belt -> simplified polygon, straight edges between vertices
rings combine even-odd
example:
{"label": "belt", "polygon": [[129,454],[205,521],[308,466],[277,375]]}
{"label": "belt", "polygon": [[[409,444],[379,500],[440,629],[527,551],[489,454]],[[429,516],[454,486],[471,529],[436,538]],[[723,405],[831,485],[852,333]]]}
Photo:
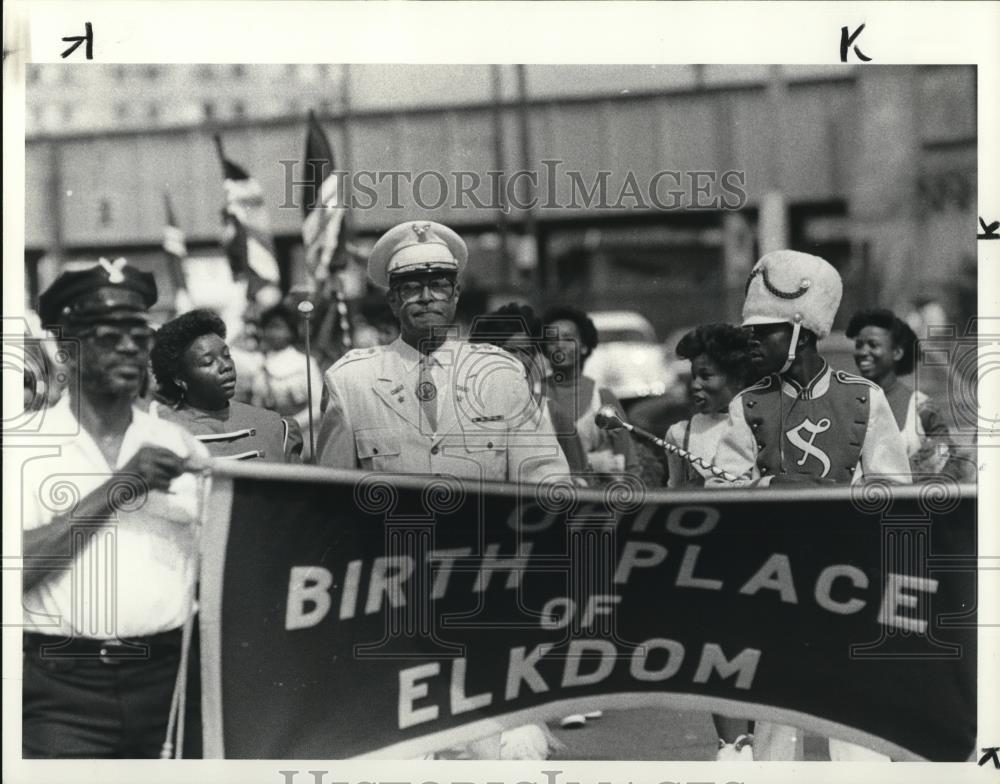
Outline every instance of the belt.
{"label": "belt", "polygon": [[179,656],[182,639],[182,630],[178,628],[170,631],[126,640],[116,639],[100,639],[76,637],[63,638],[32,632],[25,632],[23,636],[23,651],[40,659],[54,659],[91,660],[107,665],[118,665],[133,662],[146,662],[163,658]]}

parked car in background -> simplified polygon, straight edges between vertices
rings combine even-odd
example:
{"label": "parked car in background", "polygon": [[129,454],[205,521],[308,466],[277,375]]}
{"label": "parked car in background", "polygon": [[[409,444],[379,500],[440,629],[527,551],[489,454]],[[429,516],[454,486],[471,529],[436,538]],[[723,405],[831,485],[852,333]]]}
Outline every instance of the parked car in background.
{"label": "parked car in background", "polygon": [[622,401],[664,394],[676,386],[678,379],[668,360],[662,344],[657,341],[655,330],[647,319],[635,311],[600,311],[589,314],[598,330],[599,344],[586,363],[585,372],[597,381],[598,385],[607,387]]}

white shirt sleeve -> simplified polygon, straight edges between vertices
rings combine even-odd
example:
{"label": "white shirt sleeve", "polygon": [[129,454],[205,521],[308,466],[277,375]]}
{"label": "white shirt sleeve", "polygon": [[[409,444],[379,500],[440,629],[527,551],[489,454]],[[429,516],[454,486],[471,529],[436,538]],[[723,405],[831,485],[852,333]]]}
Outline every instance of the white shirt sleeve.
{"label": "white shirt sleeve", "polygon": [[713,475],[706,478],[706,487],[749,487],[768,486],[771,480],[770,476],[762,478],[757,462],[757,443],[752,431],[744,416],[742,396],[738,396],[730,402],[728,424],[720,439],[713,462],[718,467],[736,476],[736,481],[729,481]]}
{"label": "white shirt sleeve", "polygon": [[[667,451],[666,456],[668,468],[667,488],[679,488],[684,486],[685,468],[684,461],[673,452]],[[674,424],[668,429],[664,439],[668,444],[683,448],[683,432],[686,425],[686,420]]]}
{"label": "white shirt sleeve", "polygon": [[326,409],[320,420],[316,438],[317,464],[326,467],[341,469],[354,469],[359,468],[353,430],[339,391],[337,382],[331,368],[325,378],[325,385],[329,396]]}
{"label": "white shirt sleeve", "polygon": [[908,484],[912,482],[910,467],[904,439],[898,427],[886,397],[880,388],[871,389],[868,423],[858,468],[855,472],[854,481],[859,481],[861,477],[882,478],[894,483]]}
{"label": "white shirt sleeve", "polygon": [[507,480],[513,482],[535,484],[570,481],[570,470],[565,456],[556,438],[547,405],[538,406],[530,391],[527,380],[522,373],[519,365],[512,362],[509,380],[497,381],[509,390],[511,403],[508,416],[517,423],[517,427],[508,432],[507,469]]}

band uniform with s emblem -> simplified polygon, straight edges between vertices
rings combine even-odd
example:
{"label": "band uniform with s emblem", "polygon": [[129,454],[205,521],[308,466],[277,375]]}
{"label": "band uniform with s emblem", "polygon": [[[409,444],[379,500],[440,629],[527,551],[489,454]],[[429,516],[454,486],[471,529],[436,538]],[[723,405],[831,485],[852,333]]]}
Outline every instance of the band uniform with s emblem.
{"label": "band uniform with s emblem", "polygon": [[[903,440],[882,389],[858,375],[833,370],[817,350],[817,342],[829,334],[842,297],[842,280],[834,267],[820,257],[784,249],[764,255],[757,263],[748,278],[742,325],[750,330],[749,343],[751,362],[763,379],[738,394],[729,405],[729,423],[719,442],[714,463],[740,478],[735,482],[709,477],[705,485],[714,487],[837,484],[859,483],[867,475],[878,475],[897,483],[910,483],[910,468]],[[753,736],[754,760],[795,760],[801,732],[790,726],[758,720]],[[885,756],[851,743],[829,738],[830,757],[834,760],[888,760]]]}

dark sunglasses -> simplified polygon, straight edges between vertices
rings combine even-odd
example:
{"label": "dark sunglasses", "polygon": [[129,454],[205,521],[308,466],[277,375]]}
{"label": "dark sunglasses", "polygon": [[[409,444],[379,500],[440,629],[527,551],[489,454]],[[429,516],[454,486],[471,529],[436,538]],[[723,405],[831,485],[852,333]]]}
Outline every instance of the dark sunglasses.
{"label": "dark sunglasses", "polygon": [[85,337],[98,347],[107,351],[117,350],[122,344],[125,337],[140,351],[147,351],[152,344],[154,333],[152,329],[146,326],[136,326],[128,328],[124,328],[107,325],[98,325],[82,332],[81,336]]}

